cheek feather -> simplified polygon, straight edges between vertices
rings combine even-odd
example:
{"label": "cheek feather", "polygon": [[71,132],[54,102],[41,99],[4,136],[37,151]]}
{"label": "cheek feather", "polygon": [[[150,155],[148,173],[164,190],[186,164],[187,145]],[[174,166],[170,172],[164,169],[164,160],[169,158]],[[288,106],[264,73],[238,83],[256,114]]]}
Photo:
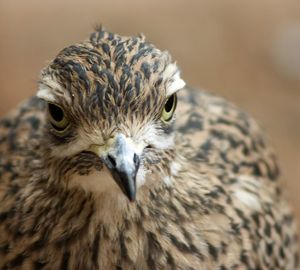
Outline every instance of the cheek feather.
{"label": "cheek feather", "polygon": [[136,176],[136,182],[137,188],[141,187],[143,184],[144,186],[146,175],[148,172],[144,166],[145,165],[141,164]]}
{"label": "cheek feather", "polygon": [[172,161],[170,165],[170,171],[173,176],[176,176],[179,172],[181,169],[181,164],[179,162],[173,161]]}
{"label": "cheek feather", "polygon": [[110,173],[106,167],[103,167],[101,171],[93,171],[89,174],[88,175],[84,175],[74,174],[71,178],[68,183],[69,187],[80,187],[87,192],[90,192],[100,194],[104,192],[110,191],[119,192],[119,188],[112,177]]}
{"label": "cheek feather", "polygon": [[172,178],[169,176],[165,176],[163,179],[163,180],[166,185],[166,186],[171,187],[173,183]]}
{"label": "cheek feather", "polygon": [[65,157],[69,157],[77,154],[83,151],[88,151],[91,145],[95,144],[98,145],[104,145],[104,141],[102,135],[100,131],[95,129],[90,132],[84,131],[82,128],[78,127],[74,127],[73,131],[72,131],[75,137],[69,142],[65,143],[61,145],[57,145],[51,149],[51,155],[54,156],[61,158]]}
{"label": "cheek feather", "polygon": [[167,134],[162,130],[158,124],[150,123],[144,126],[141,132],[137,133],[136,140],[145,142],[147,144],[159,149],[167,149],[171,148],[174,144],[174,135],[172,134]]}
{"label": "cheek feather", "polygon": [[51,153],[52,156],[55,157],[61,158],[68,157],[72,156],[80,152],[84,151],[88,149],[89,144],[83,140],[77,139],[65,144],[61,145],[57,145],[54,147],[50,149]]}

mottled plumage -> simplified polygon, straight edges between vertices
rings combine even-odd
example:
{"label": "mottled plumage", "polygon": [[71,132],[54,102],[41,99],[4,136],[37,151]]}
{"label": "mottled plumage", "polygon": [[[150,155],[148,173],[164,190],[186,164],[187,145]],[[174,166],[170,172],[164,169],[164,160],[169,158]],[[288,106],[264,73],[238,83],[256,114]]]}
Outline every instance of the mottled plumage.
{"label": "mottled plumage", "polygon": [[[37,95],[24,103],[0,121],[0,269],[181,269],[298,269],[298,252],[296,226],[293,217],[278,180],[279,173],[274,155],[260,129],[253,119],[222,98],[186,87],[168,53],[160,51],[140,37],[124,37],[99,29],[92,34],[89,40],[66,48],[42,71]],[[175,91],[178,97],[176,117],[166,118],[172,114],[171,105],[175,108]]]}

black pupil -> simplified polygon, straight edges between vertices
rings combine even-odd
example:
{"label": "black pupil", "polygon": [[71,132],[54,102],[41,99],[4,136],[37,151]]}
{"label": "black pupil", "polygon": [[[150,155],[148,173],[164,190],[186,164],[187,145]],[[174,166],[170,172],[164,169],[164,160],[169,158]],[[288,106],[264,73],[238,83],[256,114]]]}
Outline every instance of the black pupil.
{"label": "black pupil", "polygon": [[62,109],[57,106],[53,104],[49,104],[49,112],[54,120],[57,122],[61,122],[62,121],[64,117],[64,113],[63,113]]}
{"label": "black pupil", "polygon": [[173,107],[174,101],[174,95],[172,95],[168,100],[165,105],[165,110],[167,113],[171,111]]}

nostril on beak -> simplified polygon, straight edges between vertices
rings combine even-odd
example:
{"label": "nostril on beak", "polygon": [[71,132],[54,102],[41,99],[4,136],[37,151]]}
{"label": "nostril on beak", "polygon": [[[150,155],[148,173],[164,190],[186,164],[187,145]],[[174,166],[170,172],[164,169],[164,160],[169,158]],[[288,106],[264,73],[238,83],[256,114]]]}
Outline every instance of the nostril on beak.
{"label": "nostril on beak", "polygon": [[107,157],[109,162],[110,162],[112,168],[116,168],[116,164],[117,166],[115,158],[113,156],[109,155]]}
{"label": "nostril on beak", "polygon": [[133,158],[135,166],[137,167],[135,168],[138,168],[140,163],[140,160],[137,154],[134,154],[134,158]]}

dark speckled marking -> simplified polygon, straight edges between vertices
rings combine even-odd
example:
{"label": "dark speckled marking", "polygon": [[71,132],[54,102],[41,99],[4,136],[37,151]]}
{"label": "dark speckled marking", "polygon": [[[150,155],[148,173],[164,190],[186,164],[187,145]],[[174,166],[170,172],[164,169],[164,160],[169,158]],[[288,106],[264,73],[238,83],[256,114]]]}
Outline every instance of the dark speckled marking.
{"label": "dark speckled marking", "polygon": [[[284,199],[282,189],[277,181],[279,172],[274,155],[258,126],[249,116],[224,100],[211,94],[186,88],[178,93],[179,99],[176,121],[166,124],[161,121],[161,111],[166,101],[165,87],[169,79],[163,73],[172,60],[169,55],[161,52],[141,37],[124,37],[99,29],[87,41],[73,45],[61,51],[55,59],[42,73],[41,84],[47,84],[43,79],[44,75],[54,78],[70,98],[70,103],[62,94],[56,95],[59,89],[53,89],[57,102],[64,110],[70,122],[70,128],[65,134],[58,136],[51,132],[47,117],[46,103],[33,97],[0,122],[0,269],[20,269],[28,265],[33,269],[62,269],[81,268],[98,269],[107,265],[112,269],[138,269],[137,262],[149,269],[252,269],[298,269],[297,237],[293,217]],[[82,135],[83,130],[90,136],[92,130],[98,129],[105,140],[118,131],[131,133],[133,128],[153,121],[164,137],[175,133],[175,145],[167,149],[157,149],[155,145],[150,145],[143,152],[143,164],[150,172],[157,173],[135,203],[129,204],[124,200],[124,210],[109,209],[116,220],[112,223],[98,210],[98,205],[105,206],[104,198],[114,199],[123,193],[114,193],[112,197],[96,197],[100,200],[95,203],[93,195],[69,184],[75,174],[87,176],[95,170],[101,171],[104,165],[96,155],[85,151],[66,157],[50,156],[50,150],[60,147],[62,153]],[[258,197],[262,208],[255,210],[242,204],[234,194],[239,188]],[[167,186],[161,178],[174,173],[170,166],[175,158],[181,166],[172,178],[172,184]],[[218,109],[211,111],[212,105]]]}

